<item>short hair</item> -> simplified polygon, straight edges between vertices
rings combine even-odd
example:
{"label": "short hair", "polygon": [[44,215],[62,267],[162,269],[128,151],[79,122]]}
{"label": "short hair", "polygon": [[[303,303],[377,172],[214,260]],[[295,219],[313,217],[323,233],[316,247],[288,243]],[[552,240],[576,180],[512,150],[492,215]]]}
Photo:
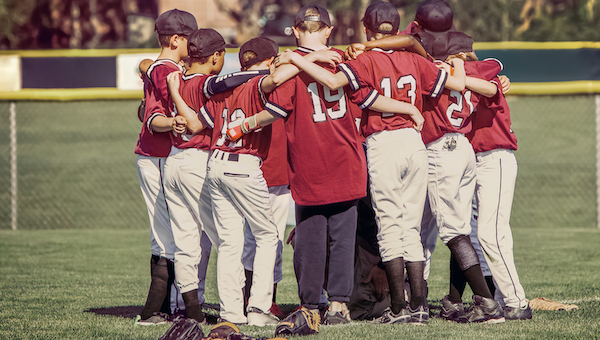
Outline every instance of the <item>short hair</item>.
{"label": "short hair", "polygon": [[161,47],[169,47],[170,45],[170,40],[173,35],[172,34],[170,35],[159,35],[158,38],[160,46]]}
{"label": "short hair", "polygon": [[[258,55],[253,51],[245,51],[242,56],[242,59],[244,62],[245,63],[253,59],[258,57]],[[242,68],[245,70],[254,65],[258,63],[259,62],[255,62],[255,63],[251,65],[247,65],[244,67]]]}
{"label": "short hair", "polygon": [[[202,57],[188,57],[188,61],[189,65],[193,64],[194,63],[204,64],[208,62],[210,58],[214,53],[210,55]],[[225,52],[224,48],[223,50],[217,51],[220,54]]]}
{"label": "short hair", "polygon": [[[317,32],[325,28],[330,27],[325,24],[325,23],[318,21],[302,21],[295,27],[298,29],[302,31],[307,31],[311,33]],[[305,15],[306,16],[320,16],[320,14],[319,10],[313,7],[311,7],[306,10]]]}

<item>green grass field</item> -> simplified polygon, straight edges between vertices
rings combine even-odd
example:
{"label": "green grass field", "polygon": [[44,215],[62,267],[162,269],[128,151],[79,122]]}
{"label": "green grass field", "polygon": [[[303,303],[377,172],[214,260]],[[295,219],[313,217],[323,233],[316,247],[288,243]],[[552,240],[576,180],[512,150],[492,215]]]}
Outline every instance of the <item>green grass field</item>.
{"label": "green grass field", "polygon": [[[0,261],[0,339],[156,339],[167,331],[168,326],[144,327],[135,326],[125,307],[143,305],[149,284],[149,260],[148,233],[144,230],[119,230],[92,229],[74,230],[0,231],[0,247],[3,255]],[[576,228],[564,229],[536,228],[514,228],[515,255],[522,282],[529,298],[543,297],[579,305],[577,311],[535,311],[532,321],[508,321],[504,324],[492,325],[473,325],[457,324],[433,318],[427,327],[407,325],[372,325],[365,322],[354,322],[350,325],[322,327],[319,335],[308,337],[312,339],[504,339],[597,339],[600,335],[600,246],[600,231],[593,228]],[[440,244],[434,255],[429,300],[433,311],[439,312],[439,301],[448,291],[448,250]],[[298,304],[291,260],[292,252],[288,247],[285,251],[284,279],[279,285],[277,301],[289,310]],[[207,287],[207,303],[218,303],[213,255]],[[274,326],[262,328],[242,326],[241,331],[254,336],[273,336]],[[466,292],[464,301],[469,301],[470,293]],[[205,333],[211,327],[204,326]]]}
{"label": "green grass field", "polygon": [[[19,193],[19,222],[17,231],[10,230],[10,209],[9,102],[0,102],[0,293],[0,339],[156,339],[167,330],[167,326],[148,328],[134,327],[131,313],[144,304],[149,282],[149,241],[146,212],[137,182],[133,150],[141,126],[135,115],[138,102],[130,100],[110,101],[36,102],[17,102]],[[535,312],[533,321],[518,321],[497,325],[458,325],[434,318],[427,327],[405,326],[380,326],[357,322],[347,326],[323,327],[321,333],[309,339],[474,339],[600,339],[600,231],[597,226],[595,108],[593,95],[565,96],[509,97],[515,131],[519,140],[518,160],[519,170],[512,219],[517,266],[528,298],[543,297],[579,305],[579,310],[570,312]],[[448,291],[448,250],[440,243],[434,255],[429,301],[434,312],[439,312],[439,301]],[[279,286],[277,302],[292,310],[298,303],[290,249],[285,249],[284,280]],[[218,304],[213,255],[206,301]],[[273,336],[274,327],[260,328],[242,327],[242,331],[255,336]]]}

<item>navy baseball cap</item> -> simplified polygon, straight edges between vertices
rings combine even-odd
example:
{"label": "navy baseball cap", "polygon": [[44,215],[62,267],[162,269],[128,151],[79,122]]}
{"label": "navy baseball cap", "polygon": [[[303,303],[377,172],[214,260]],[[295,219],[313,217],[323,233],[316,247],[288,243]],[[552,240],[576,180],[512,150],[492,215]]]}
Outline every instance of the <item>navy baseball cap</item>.
{"label": "navy baseball cap", "polygon": [[[239,58],[240,64],[242,68],[246,68],[263,61],[278,54],[279,48],[278,44],[274,41],[268,38],[264,37],[258,37],[249,40],[243,44],[240,48],[239,53]],[[244,53],[249,51],[253,52],[257,55],[254,58],[244,61],[243,58]]]}
{"label": "navy baseball cap", "polygon": [[[298,26],[301,22],[308,21],[321,22],[330,27],[332,27],[330,17],[328,11],[324,8],[320,6],[315,4],[311,4],[303,7],[297,12],[295,18],[294,22],[294,26]],[[307,10],[311,8],[315,9],[319,14],[306,14]]]}
{"label": "navy baseball cap", "polygon": [[204,28],[194,31],[188,38],[188,53],[189,57],[197,58],[209,56],[218,51],[226,50],[224,48],[237,47],[234,45],[227,44],[221,34],[211,28]]}
{"label": "navy baseball cap", "polygon": [[176,34],[188,36],[198,29],[197,23],[195,17],[190,13],[176,9],[163,12],[156,20],[155,25],[155,30],[161,35],[171,35]]}
{"label": "navy baseball cap", "polygon": [[455,31],[449,31],[442,34],[433,35],[427,32],[421,32],[414,35],[419,38],[424,49],[429,54],[435,59],[440,60],[446,60],[447,57],[461,52],[469,52],[473,51],[473,39],[469,36],[461,32]]}
{"label": "navy baseball cap", "polygon": [[450,30],[453,26],[453,11],[448,3],[443,0],[426,0],[419,3],[415,17],[415,21],[425,29],[434,32],[440,32]]}
{"label": "navy baseball cap", "polygon": [[[400,24],[400,16],[397,9],[391,4],[387,2],[379,1],[368,6],[362,19],[363,22],[366,28],[373,32],[377,33],[392,34],[397,32]],[[384,23],[388,23],[392,25],[392,29],[389,31],[380,31],[379,26]]]}

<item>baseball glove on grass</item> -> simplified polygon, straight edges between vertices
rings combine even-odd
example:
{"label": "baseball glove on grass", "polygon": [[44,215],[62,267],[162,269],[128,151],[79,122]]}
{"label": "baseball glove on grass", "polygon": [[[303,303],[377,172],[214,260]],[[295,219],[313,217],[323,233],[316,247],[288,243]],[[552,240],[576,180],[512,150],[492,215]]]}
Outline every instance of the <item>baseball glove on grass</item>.
{"label": "baseball glove on grass", "polygon": [[275,333],[275,337],[278,337],[288,335],[308,335],[318,333],[321,321],[319,312],[316,310],[310,310],[303,307],[288,316],[277,325]]}
{"label": "baseball glove on grass", "polygon": [[539,297],[529,301],[529,305],[532,310],[564,310],[569,311],[578,309],[578,306],[573,304],[566,304],[550,300],[543,297]]}
{"label": "baseball glove on grass", "polygon": [[204,338],[204,334],[200,325],[195,319],[189,319],[181,317],[178,317],[164,335],[159,338],[159,340],[200,340]]}

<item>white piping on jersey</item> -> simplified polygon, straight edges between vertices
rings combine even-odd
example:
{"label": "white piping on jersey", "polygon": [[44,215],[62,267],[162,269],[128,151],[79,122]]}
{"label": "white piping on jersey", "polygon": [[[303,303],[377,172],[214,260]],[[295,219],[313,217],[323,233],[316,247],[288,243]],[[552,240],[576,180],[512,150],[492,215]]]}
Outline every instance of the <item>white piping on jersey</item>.
{"label": "white piping on jersey", "polygon": [[297,50],[302,52],[309,53],[313,52],[316,50],[307,47],[303,47],[301,46],[297,48]]}
{"label": "white piping on jersey", "polygon": [[152,114],[147,121],[147,127],[151,134],[155,133],[154,132],[151,126],[151,124],[154,118],[155,118],[158,116],[162,116],[167,117],[166,115],[160,112],[156,112]]}
{"label": "white piping on jersey", "polygon": [[160,65],[164,65],[167,63],[171,63],[176,66],[181,71],[183,71],[182,67],[177,63],[172,60],[168,59],[158,59],[160,60],[156,60],[153,64],[152,63],[146,72],[147,78],[152,82],[154,86],[156,86],[153,82],[151,75],[152,71],[158,66]]}
{"label": "white piping on jersey", "polygon": [[352,90],[356,91],[360,88],[360,84],[358,80],[358,78],[352,69],[347,65],[343,63],[338,65],[338,68],[345,74],[348,79],[350,86]]}
{"label": "white piping on jersey", "polygon": [[210,98],[212,94],[213,93],[209,93],[208,88],[209,81],[213,78],[217,77],[215,75],[211,75],[213,76],[208,77],[205,81],[203,85],[203,94],[204,94],[206,98]]}
{"label": "white piping on jersey", "polygon": [[212,129],[214,128],[214,121],[212,117],[206,109],[205,106],[202,106],[199,113],[199,116],[203,121],[206,125]]}
{"label": "white piping on jersey", "polygon": [[359,108],[364,110],[372,106],[380,94],[374,89],[371,89],[370,93],[369,94],[362,103],[359,104]]}
{"label": "white piping on jersey", "polygon": [[397,51],[393,50],[384,50],[380,48],[374,48],[372,49],[371,50],[371,51],[375,51],[384,53],[391,54]]}
{"label": "white piping on jersey", "polygon": [[493,58],[487,58],[482,61],[485,61],[492,60],[497,62],[500,65],[501,69],[502,72],[504,68],[502,63],[499,59]]}
{"label": "white piping on jersey", "polygon": [[192,74],[184,74],[182,77],[182,79],[186,81],[195,78],[193,77],[201,76],[205,76],[204,74],[200,73],[194,73]]}
{"label": "white piping on jersey", "polygon": [[438,77],[431,92],[430,91],[430,96],[433,98],[437,98],[442,92],[444,88],[446,82],[448,78],[448,74],[445,70],[441,69],[440,70],[439,74],[438,72]]}
{"label": "white piping on jersey", "polygon": [[265,105],[265,109],[273,114],[274,114],[282,118],[286,118],[288,116],[288,112],[282,108],[271,102],[269,102]]}
{"label": "white piping on jersey", "polygon": [[258,92],[259,92],[263,107],[264,106],[268,103],[267,102],[266,94],[265,94],[262,88],[262,83],[264,80],[268,75],[264,75],[263,78],[262,76],[258,82]]}

